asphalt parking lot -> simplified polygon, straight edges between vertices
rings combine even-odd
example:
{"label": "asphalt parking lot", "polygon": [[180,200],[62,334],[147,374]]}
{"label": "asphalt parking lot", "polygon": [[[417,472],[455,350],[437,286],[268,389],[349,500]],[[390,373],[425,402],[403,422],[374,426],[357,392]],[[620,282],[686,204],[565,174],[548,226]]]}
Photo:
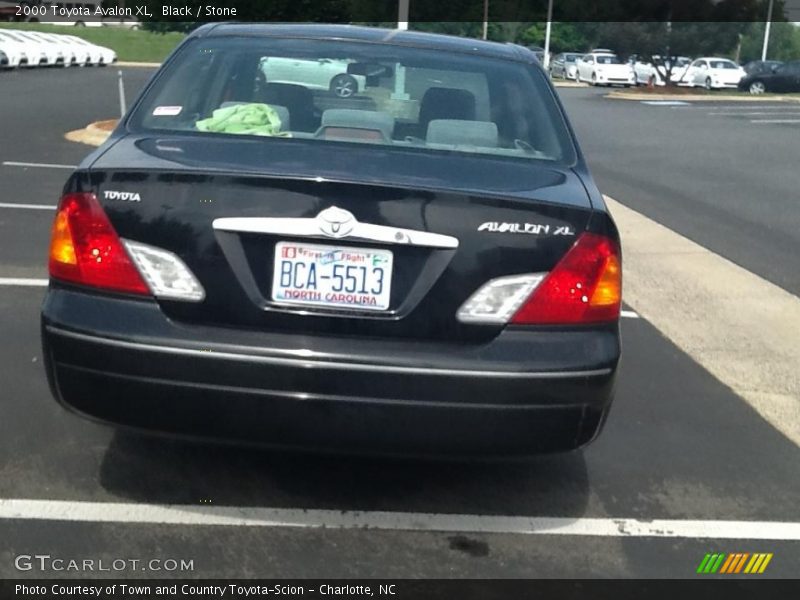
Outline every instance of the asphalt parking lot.
{"label": "asphalt parking lot", "polygon": [[[707,371],[644,318],[622,319],[624,354],[614,408],[601,439],[582,452],[509,464],[448,464],[289,455],[261,450],[198,444],[118,433],[65,413],[50,397],[42,367],[38,322],[51,216],[70,165],[76,165],[92,148],[63,140],[63,133],[118,114],[116,68],[0,73],[0,114],[5,115],[0,133],[0,391],[0,577],[63,576],[75,573],[17,571],[14,558],[21,554],[48,554],[65,558],[180,558],[194,560],[193,577],[691,577],[706,552],[774,552],[766,577],[790,577],[800,572],[800,543],[796,532],[800,518],[800,448],[761,417],[751,405]],[[799,176],[796,168],[800,123],[765,123],[747,112],[769,112],[767,120],[798,121],[800,105],[700,103],[672,106],[607,100],[602,90],[574,88],[559,91],[602,190],[624,204],[795,295],[800,293],[796,254],[800,244]],[[151,74],[145,69],[123,70],[130,97]],[[180,505],[181,524],[158,521],[163,505]],[[122,516],[105,521],[103,508],[92,502],[123,506]],[[679,532],[689,528],[696,533],[674,537],[656,524],[665,519]],[[750,522],[765,534],[737,536]],[[32,515],[15,519],[9,500]],[[129,570],[123,576],[153,576],[152,572]],[[648,532],[631,533],[634,520]]]}

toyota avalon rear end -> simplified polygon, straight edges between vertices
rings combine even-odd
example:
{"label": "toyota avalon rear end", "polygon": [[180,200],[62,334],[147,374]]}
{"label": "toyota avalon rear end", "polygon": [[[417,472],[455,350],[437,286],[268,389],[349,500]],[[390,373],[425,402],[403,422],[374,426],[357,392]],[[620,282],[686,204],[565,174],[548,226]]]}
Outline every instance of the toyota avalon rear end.
{"label": "toyota avalon rear end", "polygon": [[[86,159],[66,184],[53,227],[50,254],[50,285],[41,315],[47,374],[55,397],[70,410],[112,424],[172,434],[324,451],[412,455],[505,456],[578,448],[596,437],[609,411],[620,350],[621,257],[618,234],[584,162],[558,100],[533,54],[522,48],[433,35],[341,26],[211,25],[192,34],[162,67],[106,144]],[[315,84],[314,64],[346,64],[347,74],[365,81],[364,89],[347,98]],[[264,64],[303,63],[269,79]]]}

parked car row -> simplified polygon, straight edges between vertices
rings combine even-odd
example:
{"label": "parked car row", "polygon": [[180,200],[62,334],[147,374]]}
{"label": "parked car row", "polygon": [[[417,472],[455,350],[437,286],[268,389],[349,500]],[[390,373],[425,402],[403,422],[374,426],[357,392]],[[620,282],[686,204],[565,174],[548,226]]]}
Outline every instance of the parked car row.
{"label": "parked car row", "polygon": [[0,69],[13,69],[18,67],[65,66],[104,66],[114,63],[117,59],[116,53],[111,49],[93,44],[77,36],[54,34],[25,30],[0,29]]}
{"label": "parked car row", "polygon": [[800,61],[784,63],[777,61],[752,61],[741,67],[730,59],[719,57],[702,57],[694,59],[683,56],[668,58],[657,56],[647,58],[632,54],[625,63],[610,50],[596,49],[589,53],[566,52],[555,55],[549,67],[551,77],[584,82],[594,85],[622,85],[626,87],[638,85],[664,86],[668,75],[671,84],[688,87],[703,87],[709,90],[718,89],[737,89],[755,94],[770,92],[787,93],[800,92]]}

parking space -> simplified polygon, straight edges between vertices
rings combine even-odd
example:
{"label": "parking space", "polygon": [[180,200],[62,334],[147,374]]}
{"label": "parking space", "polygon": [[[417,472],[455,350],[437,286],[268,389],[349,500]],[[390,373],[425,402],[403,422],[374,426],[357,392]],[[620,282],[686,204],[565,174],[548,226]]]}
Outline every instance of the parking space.
{"label": "parking space", "polygon": [[[43,552],[57,556],[114,557],[122,547],[130,558],[153,556],[194,559],[194,576],[307,577],[537,577],[691,577],[706,551],[774,552],[768,576],[795,576],[800,562],[800,542],[795,532],[800,518],[800,448],[761,418],[755,410],[644,319],[622,319],[624,353],[615,404],[603,435],[585,451],[508,464],[459,464],[305,456],[120,433],[65,413],[51,398],[42,366],[38,319],[44,288],[11,283],[0,286],[0,376],[3,402],[0,441],[0,577],[20,577],[13,560],[17,554]],[[796,133],[779,129],[767,140],[753,137],[750,120],[739,116],[740,107],[697,105],[671,108],[608,100],[593,88],[560,91],[602,189],[615,198],[797,295],[800,285],[789,250],[798,248],[798,210],[790,203],[797,183],[786,172],[787,156],[796,156]],[[15,95],[27,92],[32,111],[3,129],[0,174],[0,279],[46,277],[45,258],[52,212],[68,170],[8,163],[77,164],[91,148],[63,141],[63,132],[117,114],[116,70],[83,70],[78,77],[60,80],[57,107],[36,93],[38,71],[14,82]],[[126,69],[123,76],[131,94],[147,80],[148,70]],[[767,540],[765,534],[736,536],[751,522],[764,533],[785,522],[784,535]],[[108,523],[95,501],[122,507]],[[779,107],[749,105],[747,111],[779,112]],[[759,174],[750,175],[747,163],[757,154]],[[179,514],[190,524],[163,524]],[[0,105],[7,112],[15,102],[3,96]],[[28,517],[14,518],[14,510],[28,510]],[[12,511],[2,500],[21,501]],[[648,525],[651,520],[667,520],[668,526]],[[97,390],[113,401],[113,390]],[[125,576],[154,575],[130,570]]]}
{"label": "parking space", "polygon": [[699,111],[706,116],[726,119],[730,119],[755,125],[777,125],[800,126],[800,103],[788,103],[784,102],[778,103],[748,103],[728,104],[716,103],[705,103],[689,104],[686,108],[695,111]]}

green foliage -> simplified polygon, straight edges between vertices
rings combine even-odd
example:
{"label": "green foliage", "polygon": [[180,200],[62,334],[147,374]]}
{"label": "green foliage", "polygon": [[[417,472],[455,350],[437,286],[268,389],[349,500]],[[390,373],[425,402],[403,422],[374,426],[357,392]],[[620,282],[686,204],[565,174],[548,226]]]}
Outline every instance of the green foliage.
{"label": "green foliage", "polygon": [[[800,60],[800,28],[788,23],[777,22],[771,25],[770,39],[768,48],[767,59],[787,61],[792,60]],[[743,35],[740,56],[743,63],[752,60],[760,60],[765,30],[765,23],[750,23]]]}
{"label": "green foliage", "polygon": [[[587,51],[591,43],[590,39],[577,23],[553,22],[551,30],[550,50],[555,53],[570,51]],[[546,31],[546,23],[540,22],[529,25],[515,40],[523,45],[531,45],[544,46]]]}

